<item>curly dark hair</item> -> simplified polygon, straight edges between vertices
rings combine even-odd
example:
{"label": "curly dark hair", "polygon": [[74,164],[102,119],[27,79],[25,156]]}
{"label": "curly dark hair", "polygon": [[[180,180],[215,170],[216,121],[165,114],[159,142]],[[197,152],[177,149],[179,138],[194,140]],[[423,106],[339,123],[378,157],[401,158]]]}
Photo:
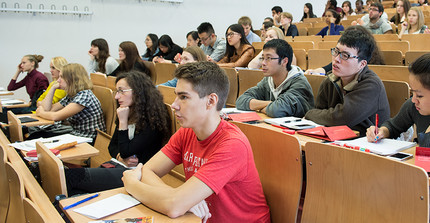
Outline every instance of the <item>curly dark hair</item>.
{"label": "curly dark hair", "polygon": [[[133,89],[132,94],[133,104],[130,108],[130,113],[129,122],[136,124],[136,130],[140,131],[146,126],[163,134],[163,141],[166,142],[171,134],[171,126],[170,117],[166,106],[163,101],[163,98],[160,92],[156,89],[148,75],[138,71],[133,70],[131,71],[122,73],[117,76],[116,83],[121,79],[125,79],[130,88]],[[118,120],[116,120],[117,124]]]}

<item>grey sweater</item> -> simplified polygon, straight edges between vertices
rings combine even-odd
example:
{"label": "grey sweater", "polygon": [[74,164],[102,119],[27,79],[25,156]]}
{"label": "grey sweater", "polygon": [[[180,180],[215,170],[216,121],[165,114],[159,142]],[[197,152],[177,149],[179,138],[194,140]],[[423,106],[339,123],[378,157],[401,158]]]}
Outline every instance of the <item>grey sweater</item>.
{"label": "grey sweater", "polygon": [[330,126],[346,125],[354,130],[359,131],[361,136],[365,136],[366,129],[375,123],[375,115],[378,114],[381,123],[390,118],[390,109],[387,97],[383,83],[377,75],[366,66],[356,77],[357,78],[344,87],[345,95],[341,89],[340,78],[331,73],[328,77],[321,85],[317,97],[315,109],[312,109],[306,113],[305,118],[313,121],[321,125]]}
{"label": "grey sweater", "polygon": [[294,65],[293,68],[289,73],[290,78],[281,86],[281,92],[276,99],[270,89],[268,81],[270,77],[265,77],[255,86],[244,92],[236,101],[236,107],[241,110],[251,110],[249,106],[251,99],[263,100],[268,101],[272,101],[266,108],[266,114],[271,117],[284,117],[288,116],[303,117],[306,112],[314,106],[314,100],[311,86],[301,70]]}

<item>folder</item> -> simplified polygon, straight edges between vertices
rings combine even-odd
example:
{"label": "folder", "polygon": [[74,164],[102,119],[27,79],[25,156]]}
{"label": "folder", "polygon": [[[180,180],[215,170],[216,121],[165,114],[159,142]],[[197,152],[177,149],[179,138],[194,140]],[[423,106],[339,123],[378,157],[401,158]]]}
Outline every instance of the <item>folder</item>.
{"label": "folder", "polygon": [[415,164],[415,165],[423,168],[427,171],[425,172],[430,172],[430,148],[422,147],[416,147]]}
{"label": "folder", "polygon": [[297,131],[297,133],[308,136],[321,139],[328,141],[333,141],[347,139],[354,138],[358,136],[347,126],[345,125],[341,125],[343,126],[324,127],[322,126],[314,128],[302,130]]}
{"label": "folder", "polygon": [[234,121],[241,122],[248,122],[260,120],[263,119],[255,112],[248,112],[244,113],[232,113],[228,114],[228,117]]}

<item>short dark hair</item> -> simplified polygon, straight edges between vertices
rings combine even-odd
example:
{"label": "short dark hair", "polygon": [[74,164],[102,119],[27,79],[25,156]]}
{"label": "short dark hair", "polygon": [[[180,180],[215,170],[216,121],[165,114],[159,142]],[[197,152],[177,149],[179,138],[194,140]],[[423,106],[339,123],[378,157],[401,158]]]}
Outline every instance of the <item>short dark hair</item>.
{"label": "short dark hair", "polygon": [[363,5],[363,1],[361,0],[356,0],[356,4],[358,2],[362,4],[360,5]]}
{"label": "short dark hair", "polygon": [[283,11],[282,7],[278,6],[274,6],[271,10],[276,12],[277,13],[283,12]]}
{"label": "short dark hair", "polygon": [[164,46],[168,48],[168,52],[170,52],[175,44],[173,42],[170,36],[165,34],[161,36],[158,41],[158,45],[160,46],[160,45]]}
{"label": "short dark hair", "polygon": [[270,22],[266,21],[268,22],[263,22],[264,29],[266,29],[266,30],[274,25],[273,22]]}
{"label": "short dark hair", "polygon": [[187,33],[186,38],[191,35],[191,36],[194,41],[198,40],[198,46],[202,45],[201,44],[201,41],[198,35],[198,32],[196,31],[189,31],[191,32]]}
{"label": "short dark hair", "polygon": [[226,75],[224,70],[220,68],[217,64],[210,62],[196,62],[192,63],[188,63],[180,66],[176,69],[174,76],[179,79],[183,79],[191,83],[194,89],[198,94],[200,98],[207,96],[213,93],[217,94],[218,98],[218,102],[216,108],[219,112],[224,106],[229,92],[229,81]]}
{"label": "short dark hair", "polygon": [[263,46],[263,51],[266,49],[274,49],[279,58],[278,63],[280,64],[282,59],[287,58],[288,58],[288,62],[286,66],[287,70],[290,71],[291,69],[291,65],[293,57],[293,50],[291,46],[285,40],[281,39],[273,39],[269,41]]}
{"label": "short dark hair", "polygon": [[274,22],[273,18],[269,17],[265,17],[267,18],[264,18],[264,20],[268,20],[273,23]]}
{"label": "short dark hair", "polygon": [[382,4],[378,2],[374,2],[369,6],[372,6],[377,7],[379,12],[382,13],[384,12],[384,8]]}
{"label": "short dark hair", "polygon": [[330,2],[330,6],[334,8],[338,7],[337,6],[337,1],[335,0],[329,0]]}
{"label": "short dark hair", "polygon": [[369,62],[372,56],[376,43],[371,33],[365,28],[364,28],[357,26],[352,26],[348,27],[340,38],[338,42],[339,43],[348,47],[356,49],[358,52],[359,61],[364,60],[368,61]]}
{"label": "short dark hair", "polygon": [[213,33],[214,35],[215,33],[213,26],[210,23],[206,22],[204,22],[200,24],[197,28],[198,35],[199,34],[206,32],[209,35]]}
{"label": "short dark hair", "polygon": [[414,74],[423,86],[425,88],[429,90],[430,90],[430,53],[427,53],[418,58],[408,66],[409,71],[413,76]]}

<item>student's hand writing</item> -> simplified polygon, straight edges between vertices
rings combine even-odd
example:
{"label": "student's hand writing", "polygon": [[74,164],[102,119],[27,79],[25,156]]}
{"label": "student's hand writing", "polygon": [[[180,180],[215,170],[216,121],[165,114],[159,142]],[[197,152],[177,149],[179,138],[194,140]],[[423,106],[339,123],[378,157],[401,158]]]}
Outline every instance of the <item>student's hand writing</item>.
{"label": "student's hand writing", "polygon": [[136,180],[140,181],[142,176],[142,170],[143,164],[141,163],[139,163],[136,167],[135,169],[131,170],[124,171],[123,174],[122,180],[126,189],[128,184],[131,183]]}
{"label": "student's hand writing", "polygon": [[209,209],[205,200],[203,200],[197,204],[188,211],[194,214],[202,219],[202,223],[206,223],[209,218],[211,217],[211,212],[210,214]]}
{"label": "student's hand writing", "polygon": [[384,132],[382,128],[378,128],[378,134],[375,134],[375,126],[372,126],[368,128],[366,132],[366,135],[368,142],[376,142],[380,140],[385,137],[384,134]]}

